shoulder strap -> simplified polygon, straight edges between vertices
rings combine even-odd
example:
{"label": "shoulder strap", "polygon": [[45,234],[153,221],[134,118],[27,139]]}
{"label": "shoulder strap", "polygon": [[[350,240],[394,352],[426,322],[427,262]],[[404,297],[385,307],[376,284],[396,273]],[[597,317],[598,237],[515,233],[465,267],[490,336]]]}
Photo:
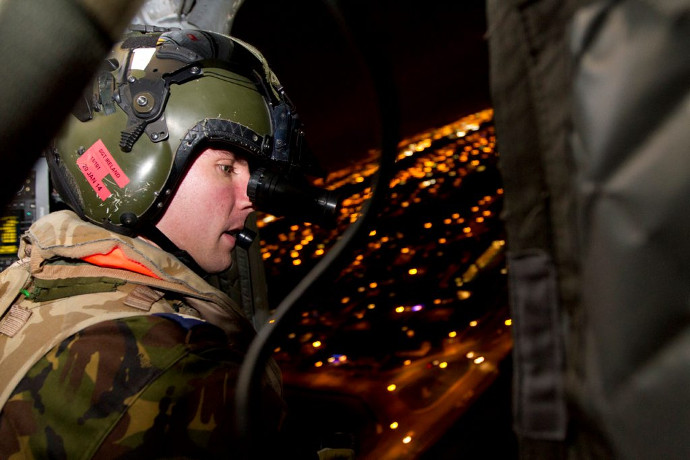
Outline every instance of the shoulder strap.
{"label": "shoulder strap", "polygon": [[30,278],[30,274],[28,266],[28,259],[24,259],[16,262],[0,274],[0,316],[4,315],[12,303],[25,287],[26,288]]}

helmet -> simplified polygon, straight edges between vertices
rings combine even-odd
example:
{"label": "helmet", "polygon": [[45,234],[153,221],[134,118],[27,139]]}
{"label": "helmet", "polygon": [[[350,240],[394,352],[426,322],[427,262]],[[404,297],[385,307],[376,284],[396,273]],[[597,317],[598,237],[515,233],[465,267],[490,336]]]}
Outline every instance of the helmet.
{"label": "helmet", "polygon": [[[258,210],[262,199],[268,212],[281,214],[266,203],[286,201],[273,198],[294,188],[284,186],[285,178],[319,171],[305,143],[301,122],[278,80],[258,51],[240,40],[216,33],[197,30],[176,30],[151,33],[133,33],[116,45],[46,154],[55,187],[67,204],[85,220],[117,232],[132,235],[145,233],[144,229],[152,227],[162,214],[188,168],[204,147],[215,146],[245,153],[255,174],[251,198]],[[322,208],[328,202],[329,213],[334,213],[336,205],[327,191],[312,193],[312,188],[297,185],[301,197],[306,190],[307,200]]]}

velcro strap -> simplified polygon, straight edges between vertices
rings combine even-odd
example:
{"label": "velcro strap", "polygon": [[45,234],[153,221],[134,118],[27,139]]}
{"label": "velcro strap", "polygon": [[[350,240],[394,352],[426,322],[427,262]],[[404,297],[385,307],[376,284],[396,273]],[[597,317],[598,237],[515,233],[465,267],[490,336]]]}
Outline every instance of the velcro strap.
{"label": "velcro strap", "polygon": [[139,285],[122,301],[126,305],[144,311],[149,311],[154,303],[160,300],[164,296],[163,292],[155,290],[147,286]]}

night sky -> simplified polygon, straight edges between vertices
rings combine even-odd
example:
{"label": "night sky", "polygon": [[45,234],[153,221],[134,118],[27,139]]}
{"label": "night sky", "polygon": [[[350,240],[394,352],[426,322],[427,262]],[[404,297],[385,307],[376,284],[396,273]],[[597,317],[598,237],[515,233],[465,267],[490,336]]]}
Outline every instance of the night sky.
{"label": "night sky", "polygon": [[429,0],[422,2],[383,0],[349,0],[342,3],[343,28],[330,6],[339,2],[308,0],[293,2],[277,0],[246,0],[236,16],[232,34],[257,46],[267,58],[297,107],[305,124],[310,145],[325,166],[346,166],[378,145],[380,134],[375,92],[360,50],[351,44],[367,34],[366,49],[377,54],[377,62],[389,68],[398,97],[400,137],[411,136],[423,130],[443,125],[467,114],[490,106],[488,86],[485,2],[480,0],[455,1],[445,0]]}

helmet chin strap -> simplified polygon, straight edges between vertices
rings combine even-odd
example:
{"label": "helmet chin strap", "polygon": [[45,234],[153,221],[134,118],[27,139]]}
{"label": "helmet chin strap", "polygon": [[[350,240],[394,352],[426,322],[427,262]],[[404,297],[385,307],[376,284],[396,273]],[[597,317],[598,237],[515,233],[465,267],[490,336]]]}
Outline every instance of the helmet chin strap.
{"label": "helmet chin strap", "polygon": [[[165,251],[173,255],[194,272],[203,278],[207,278],[210,274],[203,269],[193,258],[187,251],[181,249],[174,243],[162,232],[154,225],[150,225],[140,234],[150,240]],[[245,227],[236,235],[236,245],[246,251],[251,245],[257,233]]]}
{"label": "helmet chin strap", "polygon": [[162,249],[174,256],[190,269],[203,278],[207,278],[210,274],[203,269],[193,258],[188,252],[181,249],[176,245],[162,232],[154,225],[152,224],[146,227],[141,233],[142,236],[150,240]]}

